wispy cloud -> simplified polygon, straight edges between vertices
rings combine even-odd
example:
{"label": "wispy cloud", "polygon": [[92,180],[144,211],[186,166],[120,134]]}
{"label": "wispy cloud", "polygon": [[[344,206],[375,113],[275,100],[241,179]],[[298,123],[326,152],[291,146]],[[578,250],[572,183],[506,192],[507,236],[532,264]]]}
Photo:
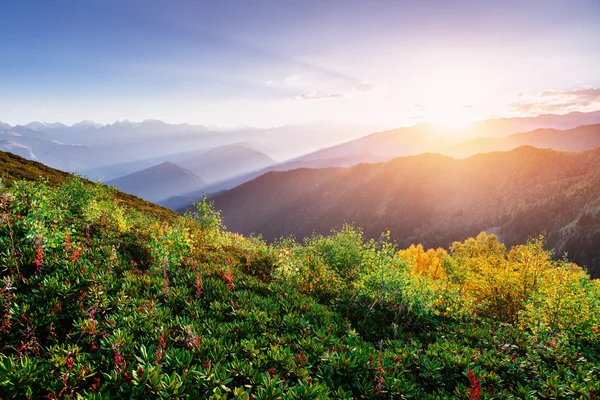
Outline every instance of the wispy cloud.
{"label": "wispy cloud", "polygon": [[344,96],[340,93],[319,93],[315,90],[307,90],[296,96],[291,97],[291,99],[296,100],[310,100],[323,99],[340,98]]}
{"label": "wispy cloud", "polygon": [[516,112],[522,114],[561,113],[565,113],[575,111],[588,111],[600,109],[600,88],[579,88],[568,90],[547,89],[529,97],[520,93],[518,96],[519,100],[512,102],[508,105],[510,111]]}
{"label": "wispy cloud", "polygon": [[293,75],[286,77],[284,80],[285,83],[290,83],[298,80],[302,77],[301,76],[297,74],[293,74]]}
{"label": "wispy cloud", "polygon": [[356,91],[363,92],[365,93],[374,90],[376,87],[376,85],[363,81],[356,87]]}

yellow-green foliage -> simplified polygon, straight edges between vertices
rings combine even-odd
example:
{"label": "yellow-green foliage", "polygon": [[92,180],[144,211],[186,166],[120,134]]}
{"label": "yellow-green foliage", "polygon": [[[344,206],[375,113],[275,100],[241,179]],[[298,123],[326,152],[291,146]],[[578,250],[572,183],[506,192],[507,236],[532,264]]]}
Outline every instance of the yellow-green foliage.
{"label": "yellow-green foliage", "polygon": [[288,241],[280,247],[278,266],[274,273],[275,278],[293,286],[302,292],[324,297],[351,293],[368,296],[378,301],[397,299],[406,309],[421,313],[460,317],[477,315],[513,324],[530,331],[562,333],[571,336],[597,338],[600,327],[600,284],[593,280],[577,265],[561,260],[552,260],[551,252],[544,249],[542,237],[530,240],[527,244],[516,246],[508,251],[495,235],[480,234],[475,238],[453,243],[449,253],[442,249],[425,249],[420,244],[395,252],[388,241],[381,245],[363,240],[361,231],[348,226],[328,237],[314,236],[301,246]]}

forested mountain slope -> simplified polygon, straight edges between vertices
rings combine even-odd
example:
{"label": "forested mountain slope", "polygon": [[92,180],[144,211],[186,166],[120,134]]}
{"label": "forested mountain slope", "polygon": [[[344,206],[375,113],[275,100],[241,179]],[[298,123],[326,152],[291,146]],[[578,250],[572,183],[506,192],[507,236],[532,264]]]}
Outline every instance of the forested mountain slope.
{"label": "forested mountain slope", "polygon": [[351,222],[363,227],[367,236],[375,238],[388,229],[392,238],[404,247],[417,242],[427,247],[446,247],[453,241],[472,236],[483,230],[496,233],[508,245],[525,243],[529,237],[545,233],[548,245],[556,249],[559,256],[566,252],[570,258],[584,264],[597,275],[600,271],[600,148],[577,153],[522,147],[511,151],[480,154],[461,160],[435,154],[427,154],[400,158],[384,163],[358,165],[348,169],[301,169],[293,171],[270,173],[214,197],[216,207],[222,210],[225,223],[231,230],[245,234],[258,233],[270,240],[291,234],[303,239],[314,231],[323,233]]}

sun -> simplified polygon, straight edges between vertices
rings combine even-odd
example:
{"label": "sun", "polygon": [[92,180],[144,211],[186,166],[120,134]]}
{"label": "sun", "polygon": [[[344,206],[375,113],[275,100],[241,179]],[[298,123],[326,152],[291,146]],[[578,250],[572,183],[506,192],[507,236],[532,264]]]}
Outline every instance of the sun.
{"label": "sun", "polygon": [[425,112],[425,120],[430,123],[438,126],[442,128],[453,129],[463,128],[478,119],[475,113],[468,108],[462,107],[458,107],[451,105],[444,106],[440,105],[440,106],[428,108]]}
{"label": "sun", "polygon": [[446,56],[443,63],[423,72],[418,78],[418,84],[417,91],[419,103],[423,105],[420,111],[422,118],[428,122],[445,128],[454,129],[463,127],[479,119],[477,113],[481,100],[488,96],[489,71],[482,68],[475,62],[456,56]]}

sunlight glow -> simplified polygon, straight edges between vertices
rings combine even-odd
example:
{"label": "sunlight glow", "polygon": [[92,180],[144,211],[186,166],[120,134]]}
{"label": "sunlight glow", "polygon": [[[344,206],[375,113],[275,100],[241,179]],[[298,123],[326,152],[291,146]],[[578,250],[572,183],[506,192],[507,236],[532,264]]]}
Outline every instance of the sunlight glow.
{"label": "sunlight glow", "polygon": [[461,128],[478,119],[475,113],[463,107],[457,108],[450,106],[445,107],[441,106],[436,108],[428,109],[425,113],[425,120],[431,123],[444,128]]}

